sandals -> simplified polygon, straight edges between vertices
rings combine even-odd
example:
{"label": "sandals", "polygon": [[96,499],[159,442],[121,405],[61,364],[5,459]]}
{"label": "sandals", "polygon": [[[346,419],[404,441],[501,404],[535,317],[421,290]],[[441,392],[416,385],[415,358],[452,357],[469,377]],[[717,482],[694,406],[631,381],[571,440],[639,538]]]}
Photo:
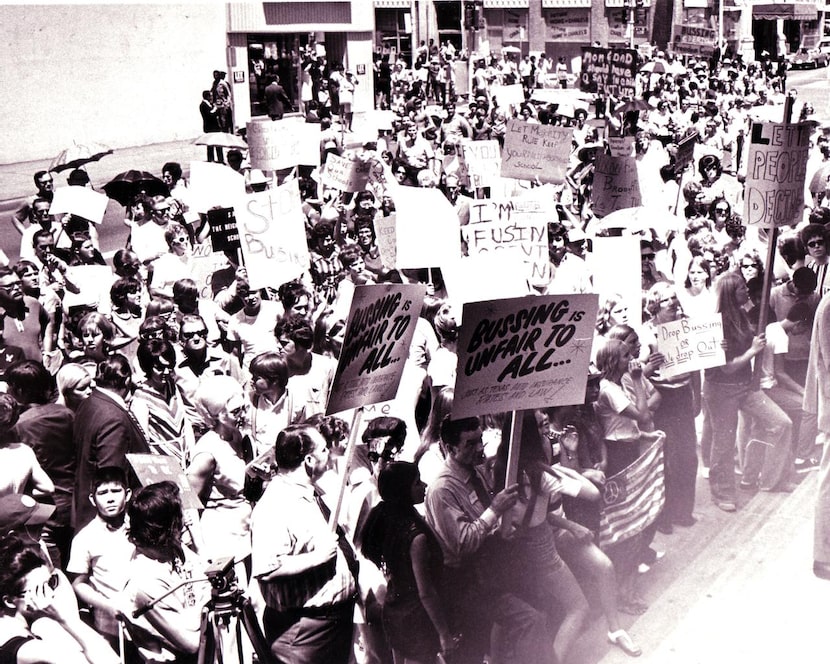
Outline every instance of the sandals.
{"label": "sandals", "polygon": [[608,632],[607,636],[610,643],[617,646],[627,654],[632,657],[637,657],[642,654],[642,650],[633,641],[629,634],[624,629],[620,629],[614,632]]}
{"label": "sandals", "polygon": [[637,616],[644,614],[648,609],[648,605],[643,602],[636,600],[628,600],[618,602],[618,609],[619,611],[628,615]]}

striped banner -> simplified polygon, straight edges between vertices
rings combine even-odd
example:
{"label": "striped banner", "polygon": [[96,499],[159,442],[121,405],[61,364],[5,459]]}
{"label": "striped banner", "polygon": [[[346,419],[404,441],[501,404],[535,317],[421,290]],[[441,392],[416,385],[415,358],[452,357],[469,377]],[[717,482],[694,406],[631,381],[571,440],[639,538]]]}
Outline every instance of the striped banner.
{"label": "striped banner", "polygon": [[665,501],[663,439],[655,443],[632,464],[607,480],[603,492],[603,511],[600,521],[600,547],[623,541],[639,533],[654,521],[663,507]]}

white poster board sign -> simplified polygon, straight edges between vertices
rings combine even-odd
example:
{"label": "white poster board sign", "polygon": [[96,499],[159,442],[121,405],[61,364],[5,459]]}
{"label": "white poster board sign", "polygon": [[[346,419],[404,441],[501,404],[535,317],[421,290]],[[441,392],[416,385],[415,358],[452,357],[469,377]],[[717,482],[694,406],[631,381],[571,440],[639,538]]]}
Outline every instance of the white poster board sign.
{"label": "white poster board sign", "polygon": [[710,316],[692,319],[686,318],[657,326],[657,351],[665,355],[665,362],[660,368],[661,375],[667,378],[694,371],[720,366],[726,363],[725,353],[722,347],[723,333],[721,314],[717,313]]}

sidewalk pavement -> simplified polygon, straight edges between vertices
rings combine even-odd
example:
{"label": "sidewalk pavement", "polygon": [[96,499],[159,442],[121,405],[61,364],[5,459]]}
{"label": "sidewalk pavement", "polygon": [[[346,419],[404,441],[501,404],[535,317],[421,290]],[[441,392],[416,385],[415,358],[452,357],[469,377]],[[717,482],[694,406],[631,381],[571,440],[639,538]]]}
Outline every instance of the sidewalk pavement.
{"label": "sidewalk pavement", "polygon": [[[185,171],[189,171],[190,161],[206,159],[206,147],[192,144],[192,139],[117,149],[97,162],[92,162],[85,167],[94,187],[99,190],[116,175],[129,169],[146,170],[160,177],[163,164],[168,161],[179,162]],[[15,207],[19,199],[34,195],[36,189],[33,180],[33,174],[39,170],[48,170],[52,158],[9,164],[0,164],[0,210]],[[55,188],[67,185],[66,181],[71,169],[54,174]]]}

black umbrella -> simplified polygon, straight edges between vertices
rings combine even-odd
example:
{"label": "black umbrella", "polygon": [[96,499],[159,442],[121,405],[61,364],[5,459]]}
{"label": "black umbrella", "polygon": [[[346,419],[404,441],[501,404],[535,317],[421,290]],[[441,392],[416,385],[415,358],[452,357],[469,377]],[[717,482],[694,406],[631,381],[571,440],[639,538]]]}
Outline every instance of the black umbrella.
{"label": "black umbrella", "polygon": [[136,170],[129,170],[116,176],[108,183],[104,185],[104,191],[108,197],[117,201],[126,208],[132,199],[138,194],[143,192],[149,196],[161,195],[169,197],[169,189],[163,181],[149,172]]}

